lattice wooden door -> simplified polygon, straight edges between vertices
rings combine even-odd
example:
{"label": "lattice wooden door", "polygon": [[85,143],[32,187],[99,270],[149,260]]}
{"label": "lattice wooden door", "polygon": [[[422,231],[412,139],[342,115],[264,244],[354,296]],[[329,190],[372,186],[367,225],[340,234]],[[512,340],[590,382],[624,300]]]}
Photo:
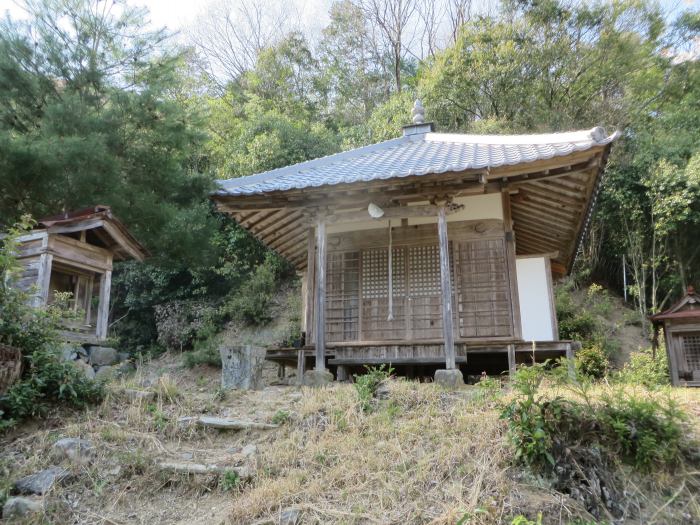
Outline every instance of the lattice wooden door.
{"label": "lattice wooden door", "polygon": [[477,337],[505,337],[514,335],[510,286],[504,238],[483,240],[465,241],[456,243],[455,262],[457,279],[456,288],[457,292],[456,309],[458,318],[459,336],[464,338]]}
{"label": "lattice wooden door", "polygon": [[694,371],[700,371],[700,333],[685,333],[680,335],[683,351],[688,371],[692,373]]}
{"label": "lattice wooden door", "polygon": [[389,320],[388,248],[365,250],[361,252],[361,320],[361,340],[373,341],[388,340],[403,340],[406,336],[407,317],[406,306],[406,271],[405,248],[395,246],[392,250],[393,320]]}

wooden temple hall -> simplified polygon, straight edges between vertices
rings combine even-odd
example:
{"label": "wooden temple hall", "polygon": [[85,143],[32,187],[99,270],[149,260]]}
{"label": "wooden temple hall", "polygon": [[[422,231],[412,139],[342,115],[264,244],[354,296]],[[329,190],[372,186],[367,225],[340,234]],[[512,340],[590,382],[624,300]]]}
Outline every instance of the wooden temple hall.
{"label": "wooden temple hall", "polygon": [[576,342],[559,340],[551,281],[570,271],[590,217],[610,148],[618,134],[607,135],[602,128],[562,133],[531,135],[475,135],[436,133],[432,124],[424,123],[423,108],[417,100],[413,110],[413,124],[406,126],[399,138],[251,176],[219,181],[219,190],[212,196],[219,209],[232,215],[238,223],[294,264],[302,276],[304,345],[302,349],[268,349],[268,359],[319,372],[332,371],[339,380],[367,365],[389,364],[401,374],[427,376],[439,369],[460,370],[462,374],[499,373],[531,360],[534,347],[537,360],[571,354]]}

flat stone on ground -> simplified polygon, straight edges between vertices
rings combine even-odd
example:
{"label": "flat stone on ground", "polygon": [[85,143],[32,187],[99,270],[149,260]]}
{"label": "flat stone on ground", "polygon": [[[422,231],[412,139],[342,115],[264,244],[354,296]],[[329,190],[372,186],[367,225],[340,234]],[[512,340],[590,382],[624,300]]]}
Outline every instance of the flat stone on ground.
{"label": "flat stone on ground", "polygon": [[[245,420],[222,418],[210,416],[202,416],[195,419],[196,424],[204,427],[228,430],[244,430],[253,429],[260,430],[273,429],[278,427],[278,425]],[[182,422],[186,420],[181,417]]]}
{"label": "flat stone on ground", "polygon": [[241,480],[248,480],[252,479],[253,475],[249,468],[244,467],[222,466],[214,464],[204,464],[184,462],[162,462],[158,464],[159,470],[182,474],[197,474],[201,475],[212,474],[222,474],[229,471],[235,471]]}
{"label": "flat stone on ground", "polygon": [[124,389],[121,393],[127,400],[134,401],[150,401],[154,400],[156,396],[155,392],[151,391],[134,389]]}
{"label": "flat stone on ground", "polygon": [[46,469],[22,478],[16,481],[14,486],[17,491],[22,494],[32,494],[43,495],[47,493],[55,484],[60,482],[67,478],[70,474],[68,470],[60,467],[51,467]]}
{"label": "flat stone on ground", "polygon": [[3,520],[7,520],[26,517],[32,514],[37,513],[43,510],[43,504],[42,500],[38,498],[16,497],[9,497],[6,501],[3,507],[2,516]]}
{"label": "flat stone on ground", "polygon": [[52,454],[55,459],[59,460],[67,459],[74,462],[81,463],[89,462],[93,456],[94,450],[91,442],[83,439],[75,438],[63,438],[54,443],[52,450]]}
{"label": "flat stone on ground", "polygon": [[462,372],[457,369],[439,369],[435,371],[434,382],[443,387],[449,389],[456,389],[464,385],[464,380]]}

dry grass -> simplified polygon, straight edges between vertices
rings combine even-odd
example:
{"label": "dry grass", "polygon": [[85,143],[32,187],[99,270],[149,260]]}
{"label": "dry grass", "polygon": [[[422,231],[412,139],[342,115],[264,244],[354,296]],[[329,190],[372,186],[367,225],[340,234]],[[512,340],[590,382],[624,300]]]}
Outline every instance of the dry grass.
{"label": "dry grass", "polygon": [[[576,501],[549,488],[548,482],[513,466],[512,452],[504,439],[505,423],[499,419],[500,405],[513,394],[507,392],[497,400],[474,387],[452,394],[436,389],[434,385],[392,380],[389,400],[380,402],[372,413],[366,414],[360,409],[354,389],[349,385],[337,385],[325,390],[305,390],[299,411],[261,458],[257,480],[234,500],[229,522],[240,524],[275,518],[283,509],[291,507],[303,509],[305,523],[455,524],[459,522],[473,524],[510,523],[515,516],[523,515],[535,520],[541,511],[545,523],[595,523],[592,516]],[[629,498],[628,505],[636,510],[639,521],[625,523],[688,523],[700,518],[696,496],[697,472],[658,473],[643,477],[624,467],[616,471]],[[670,390],[652,393],[644,389],[629,388],[638,394],[663,396],[670,395],[693,413],[700,407],[700,391]],[[570,391],[551,385],[542,390],[543,396],[574,395]],[[605,385],[593,388],[590,394],[596,400],[610,391]]]}
{"label": "dry grass", "polygon": [[349,385],[338,385],[329,390],[305,391],[300,410],[294,421],[261,459],[260,476],[253,487],[233,501],[232,523],[247,523],[264,516],[274,516],[280,509],[291,506],[302,508],[309,523],[416,523],[453,524],[466,515],[475,515],[474,523],[498,523],[509,511],[505,501],[509,489],[506,473],[509,456],[502,438],[504,427],[493,404],[475,399],[476,391],[447,393],[428,385],[393,380],[390,387],[391,398],[368,415],[360,410],[354,389]]}
{"label": "dry grass", "polygon": [[[499,419],[501,405],[512,393],[494,394],[472,386],[451,394],[432,385],[399,380],[389,382],[389,399],[377,402],[372,412],[363,413],[352,385],[337,385],[321,390],[276,387],[257,392],[232,392],[222,400],[213,395],[218,371],[182,370],[166,359],[141,368],[135,376],[112,383],[105,403],[83,413],[59,412],[0,438],[0,472],[14,479],[52,465],[51,446],[59,438],[73,436],[91,440],[98,450],[92,464],[70,466],[75,475],[71,482],[48,496],[45,521],[60,523],[214,523],[251,524],[279,516],[280,511],[293,506],[303,510],[303,524],[457,524],[510,524],[514,516],[524,515],[533,520],[542,511],[545,524],[568,524],[575,518],[592,520],[579,503],[551,489],[547,482],[512,466],[512,453],[504,437],[506,423]],[[699,473],[681,472],[671,476],[659,472],[644,478],[622,469],[627,497],[644,512],[636,523],[665,524],[700,522],[695,481]],[[259,451],[251,466],[257,471],[253,482],[230,491],[223,491],[214,477],[164,474],[155,467],[158,460],[181,461],[184,453],[195,461],[237,466],[239,447],[253,443]],[[279,409],[291,415],[277,431],[227,433],[177,425],[178,416],[214,413],[269,422]],[[670,394],[694,416],[700,415],[700,391],[675,389]],[[128,401],[119,393],[126,388],[149,389],[159,394],[153,401]],[[551,384],[542,391],[545,396],[572,395]],[[597,386],[592,395],[600,398],[606,388]]]}

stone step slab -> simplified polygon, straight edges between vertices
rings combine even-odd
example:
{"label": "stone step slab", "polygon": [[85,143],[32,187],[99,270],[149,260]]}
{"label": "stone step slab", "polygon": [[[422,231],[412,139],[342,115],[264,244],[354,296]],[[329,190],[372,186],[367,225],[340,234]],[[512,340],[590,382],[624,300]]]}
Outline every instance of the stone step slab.
{"label": "stone step slab", "polygon": [[202,416],[196,417],[186,416],[178,419],[178,423],[183,424],[194,424],[208,428],[239,431],[244,430],[266,430],[278,428],[277,424],[264,423],[247,420],[223,418],[208,416]]}

